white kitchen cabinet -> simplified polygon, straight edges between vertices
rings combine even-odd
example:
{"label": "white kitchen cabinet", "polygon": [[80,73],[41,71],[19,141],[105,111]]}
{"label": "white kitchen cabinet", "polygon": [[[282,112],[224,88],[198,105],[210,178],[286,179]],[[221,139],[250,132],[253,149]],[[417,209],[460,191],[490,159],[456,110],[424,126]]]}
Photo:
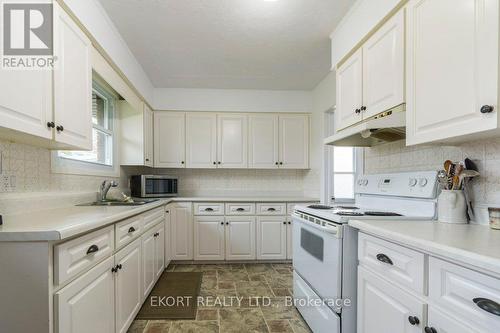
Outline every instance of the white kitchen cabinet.
{"label": "white kitchen cabinet", "polygon": [[226,224],[225,227],[225,240],[226,260],[254,260],[256,256],[255,238],[256,234],[256,218],[252,216],[226,216],[225,219]]}
{"label": "white kitchen cabinet", "polygon": [[152,229],[156,231],[154,235],[155,239],[155,282],[161,276],[165,268],[165,229],[164,221],[157,226]]}
{"label": "white kitchen cabinet", "polygon": [[407,144],[412,145],[433,142],[456,142],[465,141],[482,136],[499,134],[498,100],[499,88],[498,82],[499,34],[499,2],[486,0],[411,0],[407,7],[408,24],[407,35],[407,56],[406,61],[407,83],[406,87],[407,103]]}
{"label": "white kitchen cabinet", "polygon": [[[408,333],[421,333],[425,322],[426,306],[423,302],[374,274],[362,267],[358,267],[358,296],[357,329],[357,333],[385,333],[389,332]],[[413,325],[409,322],[409,317],[414,317],[418,318],[419,324]]]}
{"label": "white kitchen cabinet", "polygon": [[279,167],[286,169],[305,169],[309,168],[309,117],[306,115],[279,115]]}
{"label": "white kitchen cabinet", "polygon": [[193,225],[192,202],[180,202],[178,203],[170,203],[167,207],[170,213],[171,231],[170,243],[171,247],[171,256],[172,260],[193,260]]}
{"label": "white kitchen cabinet", "polygon": [[[115,300],[116,306],[115,319],[116,325],[115,332],[120,333],[126,332],[139,310],[143,301],[141,279],[141,274],[142,270],[141,263],[141,240],[138,239],[118,252],[115,256]],[[91,321],[95,318],[89,318]],[[100,318],[103,314],[98,315]],[[89,329],[87,332],[91,332]]]}
{"label": "white kitchen cabinet", "polygon": [[122,139],[120,143],[121,152],[120,156],[121,160],[121,165],[140,166],[153,166],[153,112],[145,103],[141,103],[139,109],[135,108],[125,100],[119,101],[119,113]]}
{"label": "white kitchen cabinet", "polygon": [[141,289],[143,298],[147,297],[154,285],[155,279],[155,235],[154,237],[155,231],[152,229],[143,234],[141,238],[142,246],[142,287]]}
{"label": "white kitchen cabinet", "polygon": [[219,161],[217,161],[217,115],[213,113],[186,113],[186,162],[187,168],[216,168]]}
{"label": "white kitchen cabinet", "polygon": [[181,112],[168,112],[158,111],[154,113],[154,167],[171,168],[185,168],[186,152],[186,142],[185,113]]}
{"label": "white kitchen cabinet", "polygon": [[249,168],[260,169],[273,169],[279,167],[279,116],[275,114],[253,114],[248,116],[249,130],[249,145],[248,143]]}
{"label": "white kitchen cabinet", "polygon": [[144,166],[152,167],[154,162],[153,142],[154,141],[153,134],[153,111],[144,103]]}
{"label": "white kitchen cabinet", "polygon": [[194,260],[224,260],[225,254],[225,234],[224,236],[225,225],[224,216],[196,216],[194,219]]}
{"label": "white kitchen cabinet", "polygon": [[292,235],[293,230],[292,221],[291,217],[287,217],[286,239],[286,248],[287,246],[286,255],[286,259],[291,260],[293,259],[293,233]]}
{"label": "white kitchen cabinet", "polygon": [[259,216],[257,219],[257,259],[262,260],[269,260],[273,259],[278,260],[286,259],[287,255],[287,218],[284,216]]}
{"label": "white kitchen cabinet", "polygon": [[366,119],[404,103],[404,39],[405,25],[404,10],[401,10],[391,18],[376,32],[369,39],[362,47],[363,59],[363,93],[363,119]]}
{"label": "white kitchen cabinet", "polygon": [[248,157],[247,153],[248,143],[248,119],[246,114],[217,114],[217,158],[218,168],[248,168]]}
{"label": "white kitchen cabinet", "polygon": [[114,274],[111,270],[114,265],[114,258],[110,257],[59,291],[54,296],[54,307],[57,317],[55,324],[55,330],[58,332],[73,333],[85,333],[89,332],[98,333],[109,333],[115,331],[115,293]]}
{"label": "white kitchen cabinet", "polygon": [[92,70],[90,58],[91,44],[90,40],[66,12],[58,5],[54,3],[54,54],[57,60],[55,64],[53,85],[54,105],[55,140],[66,145],[86,150],[92,150]]}
{"label": "white kitchen cabinet", "polygon": [[[465,324],[448,314],[442,311],[431,305],[428,311],[428,323],[426,326],[433,329],[438,333],[488,333],[488,331],[479,329],[479,328]],[[467,322],[468,318],[462,318]]]}
{"label": "white kitchen cabinet", "polygon": [[363,101],[363,96],[362,92],[363,88],[362,55],[362,49],[359,49],[341,65],[337,68],[336,75],[336,94],[337,98],[336,111],[336,131],[340,130],[350,126],[362,120],[362,114],[361,109]]}
{"label": "white kitchen cabinet", "polygon": [[165,269],[169,265],[172,259],[171,238],[171,218],[170,209],[168,205],[165,210],[165,225],[164,223],[165,228],[164,239],[165,237],[164,249],[164,253]]}

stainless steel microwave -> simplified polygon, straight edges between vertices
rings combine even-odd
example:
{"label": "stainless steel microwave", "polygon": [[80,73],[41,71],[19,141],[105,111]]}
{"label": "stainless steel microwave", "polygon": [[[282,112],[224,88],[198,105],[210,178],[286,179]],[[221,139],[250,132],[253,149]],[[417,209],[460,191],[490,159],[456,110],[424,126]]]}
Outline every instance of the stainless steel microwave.
{"label": "stainless steel microwave", "polygon": [[131,176],[130,183],[131,193],[132,197],[148,198],[152,198],[169,197],[177,196],[178,192],[178,181],[177,177],[168,176],[164,175],[137,175]]}

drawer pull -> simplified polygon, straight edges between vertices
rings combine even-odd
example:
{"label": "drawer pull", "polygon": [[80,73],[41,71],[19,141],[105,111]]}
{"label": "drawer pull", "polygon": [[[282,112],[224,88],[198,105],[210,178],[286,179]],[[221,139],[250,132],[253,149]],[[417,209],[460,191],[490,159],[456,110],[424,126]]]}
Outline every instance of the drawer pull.
{"label": "drawer pull", "polygon": [[152,236],[157,237],[160,235],[159,232],[155,232],[157,233],[153,233],[155,234]]}
{"label": "drawer pull", "polygon": [[393,261],[386,255],[381,253],[378,253],[376,257],[378,261],[391,265],[393,265]]}
{"label": "drawer pull", "polygon": [[420,322],[418,317],[414,316],[409,316],[408,319],[409,323],[414,326],[417,325],[419,325]]}
{"label": "drawer pull", "polygon": [[96,245],[91,245],[88,249],[86,253],[87,253],[87,255],[94,253],[96,253],[99,249],[100,248]]}
{"label": "drawer pull", "polygon": [[425,327],[424,330],[425,333],[437,333],[437,330],[435,328],[431,327]]}
{"label": "drawer pull", "polygon": [[276,209],[272,207],[271,207],[267,209],[267,211],[271,211],[272,212],[276,211]]}
{"label": "drawer pull", "polygon": [[204,210],[208,212],[210,212],[214,211],[214,209],[209,207],[204,209]]}
{"label": "drawer pull", "polygon": [[473,301],[479,308],[487,312],[497,316],[500,316],[500,305],[496,302],[489,299],[481,298],[474,298]]}
{"label": "drawer pull", "polygon": [[240,211],[245,211],[245,209],[240,207],[241,208],[237,208],[236,211],[242,212]]}
{"label": "drawer pull", "polygon": [[137,230],[133,227],[130,227],[128,231],[128,233],[132,233],[136,231]]}

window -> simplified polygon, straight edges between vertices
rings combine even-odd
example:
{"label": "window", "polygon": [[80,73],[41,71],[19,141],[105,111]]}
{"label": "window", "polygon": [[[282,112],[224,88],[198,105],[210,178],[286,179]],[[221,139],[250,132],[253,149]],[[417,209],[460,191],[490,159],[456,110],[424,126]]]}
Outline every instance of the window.
{"label": "window", "polygon": [[356,176],[356,149],[351,147],[334,147],[333,150],[333,196],[336,201],[345,201],[354,199],[354,183]]}
{"label": "window", "polygon": [[83,162],[92,163],[107,166],[113,166],[113,160],[114,120],[113,122],[116,105],[116,99],[114,95],[95,81],[93,82],[92,103],[93,145],[91,151],[59,151],[58,156],[62,158],[76,160]]}

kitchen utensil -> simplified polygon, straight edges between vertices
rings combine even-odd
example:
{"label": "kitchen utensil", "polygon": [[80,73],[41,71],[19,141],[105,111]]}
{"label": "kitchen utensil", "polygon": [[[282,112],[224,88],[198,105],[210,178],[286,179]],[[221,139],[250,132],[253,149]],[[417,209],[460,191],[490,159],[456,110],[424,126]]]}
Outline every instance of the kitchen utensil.
{"label": "kitchen utensil", "polygon": [[496,208],[490,207],[488,208],[489,214],[490,226],[493,230],[494,229],[500,230],[500,208]]}
{"label": "kitchen utensil", "polygon": [[478,171],[477,165],[470,159],[469,158],[465,158],[464,162],[466,170],[471,170]]}
{"label": "kitchen utensil", "polygon": [[444,170],[440,170],[438,173],[438,180],[440,185],[442,189],[448,189],[448,181],[447,172]]}
{"label": "kitchen utensil", "polygon": [[447,173],[448,176],[451,176],[451,171],[453,170],[451,170],[453,163],[451,160],[446,160],[444,163],[444,169]]}
{"label": "kitchen utensil", "polygon": [[466,200],[463,191],[459,190],[443,190],[438,198],[438,218],[440,222],[458,224],[463,224],[468,223],[466,207]]}

